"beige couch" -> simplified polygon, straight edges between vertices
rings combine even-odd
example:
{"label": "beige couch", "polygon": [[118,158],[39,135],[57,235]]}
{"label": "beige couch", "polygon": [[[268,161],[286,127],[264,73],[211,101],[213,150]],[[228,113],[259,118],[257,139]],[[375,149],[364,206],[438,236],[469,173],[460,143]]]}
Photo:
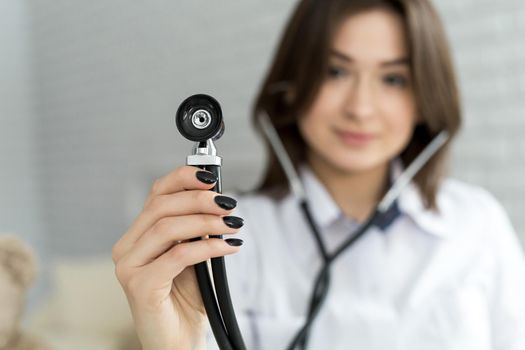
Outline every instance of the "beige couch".
{"label": "beige couch", "polygon": [[125,296],[114,274],[114,266],[110,257],[99,257],[97,258],[78,258],[59,261],[54,266],[52,274],[52,292],[48,299],[30,316],[29,325],[29,330],[45,338],[54,350],[128,350],[141,349],[133,330],[131,316]]}

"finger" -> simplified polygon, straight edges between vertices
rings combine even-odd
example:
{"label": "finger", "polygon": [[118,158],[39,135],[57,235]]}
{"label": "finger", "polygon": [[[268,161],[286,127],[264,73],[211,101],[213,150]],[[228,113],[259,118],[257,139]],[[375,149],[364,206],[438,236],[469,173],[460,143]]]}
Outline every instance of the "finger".
{"label": "finger", "polygon": [[174,171],[155,181],[150,192],[150,198],[155,196],[175,193],[186,190],[211,189],[217,180],[217,177],[212,173],[193,166],[183,166],[174,170]]}
{"label": "finger", "polygon": [[113,259],[116,261],[129,250],[134,243],[161,218],[174,216],[189,215],[198,213],[218,215],[222,216],[230,214],[236,205],[236,201],[232,198],[220,195],[211,191],[194,190],[179,192],[174,194],[157,196],[150,203],[141,213],[126,233],[117,243],[113,250]]}
{"label": "finger", "polygon": [[[182,243],[173,247],[149,264],[140,269],[125,267],[120,266],[121,262],[117,265],[117,271],[125,271],[120,273],[119,279],[125,288],[132,291],[131,295],[147,295],[156,290],[165,290],[169,293],[174,278],[178,276],[186,267],[193,265],[211,258],[232,254],[240,250],[240,246],[231,246],[222,239],[208,239],[190,242]],[[133,275],[125,276],[128,271],[134,271]]]}
{"label": "finger", "polygon": [[221,217],[216,215],[202,214],[190,215],[164,218],[160,220],[150,229],[138,239],[134,245],[122,259],[127,266],[139,267],[150,263],[175,244],[192,238],[201,237],[208,235],[233,234],[238,232],[243,223],[241,218],[234,216],[229,216]]}
{"label": "finger", "polygon": [[[183,191],[199,189],[202,190],[210,190],[214,185],[214,183],[210,183],[213,179],[210,172],[205,172],[196,167],[190,166],[183,166],[176,169],[169,174],[155,181],[151,189],[150,194],[145,202],[145,208],[151,208],[153,202],[163,202],[163,200],[158,200],[158,197]],[[152,224],[151,213],[146,214],[143,212],[137,217],[128,230],[128,232],[120,238],[113,247],[112,252],[112,257],[114,262],[120,259],[141,234],[149,228]]]}

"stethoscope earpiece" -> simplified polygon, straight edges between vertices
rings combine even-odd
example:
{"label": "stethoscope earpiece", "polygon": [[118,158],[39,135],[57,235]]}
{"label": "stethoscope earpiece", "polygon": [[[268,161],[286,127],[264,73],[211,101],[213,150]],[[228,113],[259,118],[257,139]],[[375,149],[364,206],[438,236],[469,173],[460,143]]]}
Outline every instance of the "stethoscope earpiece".
{"label": "stethoscope earpiece", "polygon": [[203,94],[197,94],[189,97],[184,100],[179,107],[176,114],[176,124],[179,131],[183,136],[189,140],[197,142],[204,142],[209,139],[216,140],[220,138],[224,132],[224,126],[222,112],[220,105],[213,97]]}
{"label": "stethoscope earpiece", "polygon": [[307,314],[307,319],[286,348],[288,350],[295,350],[298,346],[303,350],[306,346],[311,326],[319,312],[327,295],[330,283],[330,266],[339,255],[352,246],[373,226],[380,226],[387,222],[393,222],[389,216],[394,208],[394,204],[402,192],[426,163],[449,141],[450,136],[448,132],[444,130],[438,133],[393,183],[374,211],[372,215],[333,252],[329,254],[325,247],[319,230],[310,211],[303,184],[267,112],[263,109],[257,114],[257,120],[269,144],[282,167],[290,185],[291,190],[299,201],[301,210],[312,232],[324,261],[321,269],[316,277]]}

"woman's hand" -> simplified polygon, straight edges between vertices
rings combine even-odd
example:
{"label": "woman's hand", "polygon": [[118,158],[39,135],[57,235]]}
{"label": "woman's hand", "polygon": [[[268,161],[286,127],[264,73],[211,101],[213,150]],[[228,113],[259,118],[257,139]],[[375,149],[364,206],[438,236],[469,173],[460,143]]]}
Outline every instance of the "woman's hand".
{"label": "woman's hand", "polygon": [[214,238],[189,242],[191,238],[211,235],[236,233],[242,225],[242,219],[229,216],[236,204],[235,200],[210,191],[217,179],[213,174],[190,166],[183,166],[155,182],[142,211],[128,230],[113,247],[113,260],[116,266],[116,275],[125,292],[129,302],[137,333],[144,350],[191,349],[203,339],[207,319],[195,275],[193,265],[213,257],[223,256],[237,252],[240,248],[229,244],[221,239]]}

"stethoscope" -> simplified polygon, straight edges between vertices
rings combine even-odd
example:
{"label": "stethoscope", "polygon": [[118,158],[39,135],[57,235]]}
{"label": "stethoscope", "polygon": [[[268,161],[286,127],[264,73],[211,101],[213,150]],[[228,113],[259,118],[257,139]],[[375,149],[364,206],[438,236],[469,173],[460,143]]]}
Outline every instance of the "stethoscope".
{"label": "stethoscope", "polygon": [[[293,350],[297,348],[305,349],[312,326],[328,294],[330,282],[330,267],[337,258],[359,240],[371,227],[380,223],[388,217],[394,204],[404,188],[408,185],[417,173],[428,161],[449,139],[448,131],[441,131],[433,139],[395,180],[368,219],[333,252],[329,254],[322,240],[318,227],[313,219],[305,193],[304,187],[297,172],[268,115],[264,110],[258,114],[258,121],[262,130],[284,171],[289,182],[292,194],[298,199],[302,212],[315,240],[323,260],[322,267],[316,276],[308,307],[307,317],[303,325],[297,332],[286,349]],[[176,120],[179,131],[188,139],[195,142],[191,155],[187,157],[187,164],[213,172],[219,179],[212,190],[221,194],[221,185],[220,168],[223,160],[218,156],[213,142],[222,136],[224,127],[220,105],[215,99],[208,95],[198,94],[189,97],[181,103],[177,112]],[[211,258],[212,273],[210,272],[206,261],[195,265],[196,275],[203,301],[213,334],[221,350],[246,350],[234,312],[228,286],[226,271],[223,257]],[[222,238],[222,234],[209,237]],[[211,274],[213,275],[213,284],[212,286]]]}
{"label": "stethoscope", "polygon": [[367,220],[354,232],[333,253],[328,253],[312,215],[305,193],[304,187],[291,160],[282,143],[266,111],[261,111],[257,117],[262,130],[282,167],[290,185],[291,191],[298,200],[304,217],[314,237],[323,261],[322,267],[316,276],[308,307],[307,318],[303,325],[297,332],[286,349],[293,350],[297,348],[306,349],[309,334],[313,323],[317,316],[327,296],[330,282],[330,266],[341,254],[352,246],[372,227],[380,224],[386,220],[391,220],[394,205],[403,190],[420,170],[439,149],[450,139],[447,131],[441,131],[432,140],[395,180]]}
{"label": "stethoscope", "polygon": [[[189,97],[182,102],[176,113],[176,122],[179,132],[186,138],[195,142],[192,152],[186,159],[186,164],[204,169],[213,173],[217,176],[218,180],[211,190],[222,194],[222,183],[221,172],[222,158],[218,156],[214,142],[221,137],[224,132],[224,124],[220,105],[213,97],[202,94],[198,94]],[[209,270],[207,261],[196,264],[194,268],[199,288],[210,325],[215,338],[221,350],[245,350],[246,348],[240,332],[231,299],[228,284],[225,266],[224,257],[211,258],[211,273]],[[210,235],[210,238],[218,238],[222,239],[222,235]]]}

